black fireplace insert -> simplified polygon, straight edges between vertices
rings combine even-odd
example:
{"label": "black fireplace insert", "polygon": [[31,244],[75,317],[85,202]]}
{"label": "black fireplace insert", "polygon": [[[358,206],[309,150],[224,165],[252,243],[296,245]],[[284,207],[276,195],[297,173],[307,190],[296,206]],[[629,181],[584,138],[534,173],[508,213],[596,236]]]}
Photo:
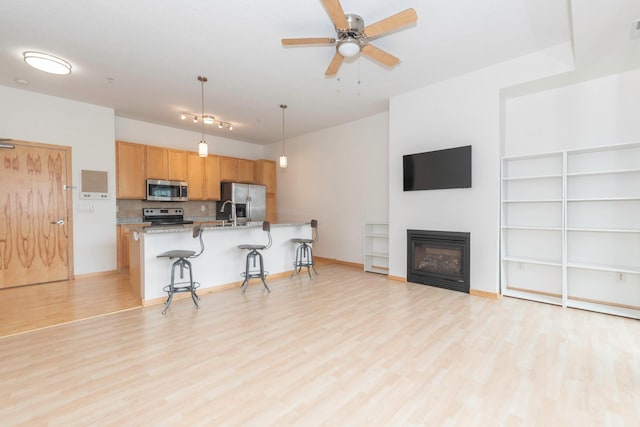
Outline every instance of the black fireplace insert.
{"label": "black fireplace insert", "polygon": [[470,288],[470,233],[460,232],[417,230],[407,230],[407,281],[422,284],[468,293]]}

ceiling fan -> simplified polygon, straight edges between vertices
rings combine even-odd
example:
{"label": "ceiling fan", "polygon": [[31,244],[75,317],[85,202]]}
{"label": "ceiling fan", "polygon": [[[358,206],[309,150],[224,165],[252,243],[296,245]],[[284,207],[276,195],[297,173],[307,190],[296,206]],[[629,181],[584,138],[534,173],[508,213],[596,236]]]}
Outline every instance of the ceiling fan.
{"label": "ceiling fan", "polygon": [[355,14],[345,14],[339,0],[321,0],[336,30],[337,36],[324,38],[294,38],[282,39],[282,44],[286,46],[299,45],[336,45],[336,52],[325,73],[329,77],[336,75],[345,57],[353,57],[360,53],[390,68],[398,63],[400,59],[368,43],[372,40],[404,26],[417,22],[417,15],[414,9],[410,8],[365,27],[363,19]]}

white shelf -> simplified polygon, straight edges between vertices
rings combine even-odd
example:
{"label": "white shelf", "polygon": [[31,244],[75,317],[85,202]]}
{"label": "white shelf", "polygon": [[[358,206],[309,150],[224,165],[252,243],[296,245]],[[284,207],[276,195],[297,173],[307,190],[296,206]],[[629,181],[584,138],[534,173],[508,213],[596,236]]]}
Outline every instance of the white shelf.
{"label": "white shelf", "polygon": [[548,175],[525,176],[517,177],[503,177],[503,181],[509,181],[528,180],[546,179],[551,178],[561,178],[564,176],[561,174],[552,174]]}
{"label": "white shelf", "polygon": [[526,200],[528,199],[524,199],[522,200],[503,200],[503,203],[560,203],[564,200],[560,199],[534,199]]}
{"label": "white shelf", "polygon": [[634,233],[640,233],[640,230],[636,229],[621,229],[599,228],[588,228],[580,227],[582,228],[573,227],[565,229],[569,232],[587,232],[620,233],[624,234],[627,233],[633,234]]}
{"label": "white shelf", "polygon": [[502,226],[503,229],[510,230],[530,230],[551,231],[562,231],[563,229],[562,227],[558,227],[536,226]]}
{"label": "white shelf", "polygon": [[588,176],[604,175],[613,174],[618,174],[635,173],[640,172],[640,169],[615,169],[613,170],[608,170],[590,171],[580,172],[566,173],[567,177]]}
{"label": "white shelf", "polygon": [[389,243],[388,239],[389,233],[389,228],[387,223],[370,223],[364,225],[363,239],[364,259],[364,271],[382,274],[388,274],[389,268]]}
{"label": "white shelf", "polygon": [[516,257],[504,256],[502,261],[517,263],[531,264],[551,266],[562,267],[563,265],[561,261],[546,260],[540,259],[529,258],[521,257]]}
{"label": "white shelf", "polygon": [[639,298],[640,292],[640,184],[640,143],[627,144],[517,157],[503,157],[501,165],[501,282],[504,295],[636,318],[640,318]]}
{"label": "white shelf", "polygon": [[640,267],[634,266],[622,266],[600,265],[591,263],[571,262],[567,262],[566,264],[568,268],[576,268],[589,270],[604,271],[618,273],[640,274]]}
{"label": "white shelf", "polygon": [[640,196],[636,197],[610,197],[588,198],[575,198],[567,199],[567,202],[599,202],[622,201],[633,201],[640,200]]}

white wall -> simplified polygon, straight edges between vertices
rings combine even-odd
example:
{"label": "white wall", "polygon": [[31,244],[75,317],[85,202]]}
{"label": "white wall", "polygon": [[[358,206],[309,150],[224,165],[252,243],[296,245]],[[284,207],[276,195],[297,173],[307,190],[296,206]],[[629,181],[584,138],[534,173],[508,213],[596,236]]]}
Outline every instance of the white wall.
{"label": "white wall", "polygon": [[[388,113],[382,113],[367,118],[286,140],[286,152],[289,162],[288,169],[278,169],[277,179],[278,193],[278,221],[282,222],[317,219],[319,223],[320,240],[314,250],[314,255],[350,262],[363,263],[363,224],[369,222],[388,222]],[[279,142],[266,147],[266,156],[277,161],[283,146]]]}
{"label": "white wall", "polygon": [[540,153],[640,141],[640,70],[634,70],[555,89],[506,100],[505,155],[516,155]]}
{"label": "white wall", "polygon": [[[500,88],[570,70],[573,66],[570,46],[562,45],[549,50],[522,57],[393,98],[390,103],[389,181],[390,249],[390,276],[406,277],[406,229],[417,229],[471,232],[471,289],[495,293],[498,289],[499,170],[501,152],[502,122]],[[408,192],[402,191],[402,155],[472,144],[472,188]]]}
{"label": "white wall", "polygon": [[[72,147],[72,196],[74,224],[73,229],[74,260],[75,274],[116,270],[116,240],[115,225],[116,219],[115,178],[114,113],[112,109],[0,86],[0,137],[56,145]],[[79,199],[81,170],[107,171],[110,199],[90,201]]]}
{"label": "white wall", "polygon": [[[197,151],[197,144],[201,139],[200,126],[195,126],[194,131],[190,131],[138,121],[119,117],[115,117],[115,133],[116,139],[143,144],[160,146],[190,151]],[[244,158],[254,160],[263,158],[263,146],[205,134],[205,139],[209,146],[209,153],[227,156]]]}

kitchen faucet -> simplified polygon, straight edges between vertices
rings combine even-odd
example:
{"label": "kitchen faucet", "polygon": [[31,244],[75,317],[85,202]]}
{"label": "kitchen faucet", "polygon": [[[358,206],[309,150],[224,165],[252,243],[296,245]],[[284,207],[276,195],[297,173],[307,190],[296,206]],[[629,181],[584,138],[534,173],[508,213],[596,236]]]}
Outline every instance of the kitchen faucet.
{"label": "kitchen faucet", "polygon": [[233,221],[233,226],[237,225],[236,220],[235,204],[234,204],[232,200],[225,200],[220,209],[220,212],[224,212],[225,206],[229,203],[231,203],[231,214],[229,218],[229,219]]}

